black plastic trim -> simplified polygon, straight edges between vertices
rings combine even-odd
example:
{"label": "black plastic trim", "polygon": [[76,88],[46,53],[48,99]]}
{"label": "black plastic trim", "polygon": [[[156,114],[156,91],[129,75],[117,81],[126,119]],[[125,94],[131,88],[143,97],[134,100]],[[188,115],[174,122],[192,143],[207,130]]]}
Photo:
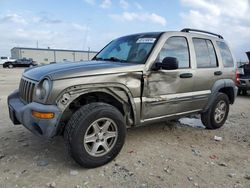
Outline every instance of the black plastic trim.
{"label": "black plastic trim", "polygon": [[203,33],[216,36],[221,39],[223,39],[223,37],[221,35],[206,31],[202,30],[187,28],[185,28],[181,30],[181,32],[185,32],[189,33],[191,31],[196,32]]}

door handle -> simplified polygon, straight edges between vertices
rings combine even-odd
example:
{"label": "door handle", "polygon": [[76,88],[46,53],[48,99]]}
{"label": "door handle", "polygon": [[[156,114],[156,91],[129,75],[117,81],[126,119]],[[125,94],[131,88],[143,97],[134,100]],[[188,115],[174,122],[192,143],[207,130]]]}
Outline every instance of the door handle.
{"label": "door handle", "polygon": [[180,78],[189,78],[193,77],[193,74],[191,73],[182,73],[181,75],[180,73]]}
{"label": "door handle", "polygon": [[222,75],[222,71],[215,71],[214,74],[215,76],[219,76]]}

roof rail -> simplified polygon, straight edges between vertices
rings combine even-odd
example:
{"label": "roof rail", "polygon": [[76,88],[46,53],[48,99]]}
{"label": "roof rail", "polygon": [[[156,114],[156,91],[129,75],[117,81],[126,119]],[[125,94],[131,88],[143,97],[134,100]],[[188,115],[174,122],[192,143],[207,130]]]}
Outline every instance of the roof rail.
{"label": "roof rail", "polygon": [[223,39],[223,37],[221,35],[206,31],[202,30],[195,29],[185,28],[180,31],[182,32],[188,32],[193,31],[194,32],[205,33],[211,35],[217,36],[218,38]]}

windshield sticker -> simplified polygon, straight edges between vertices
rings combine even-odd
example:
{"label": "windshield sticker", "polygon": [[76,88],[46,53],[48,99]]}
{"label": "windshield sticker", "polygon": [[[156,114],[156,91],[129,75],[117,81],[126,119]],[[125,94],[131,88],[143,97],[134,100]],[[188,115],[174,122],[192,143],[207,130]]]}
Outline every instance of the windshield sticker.
{"label": "windshield sticker", "polygon": [[156,39],[157,38],[140,38],[135,42],[138,43],[154,43]]}

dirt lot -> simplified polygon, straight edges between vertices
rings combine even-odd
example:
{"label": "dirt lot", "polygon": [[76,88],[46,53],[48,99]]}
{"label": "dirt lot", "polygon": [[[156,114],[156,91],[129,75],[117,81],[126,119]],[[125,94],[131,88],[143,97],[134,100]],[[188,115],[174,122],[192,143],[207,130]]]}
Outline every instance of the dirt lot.
{"label": "dirt lot", "polygon": [[[224,127],[218,130],[212,131],[207,130],[202,127],[200,120],[194,118],[182,119],[181,122],[175,121],[143,127],[133,129],[128,131],[125,145],[121,152],[115,160],[107,165],[96,169],[83,169],[79,166],[66,155],[63,138],[59,137],[49,141],[37,137],[21,126],[13,126],[8,116],[8,111],[6,101],[8,94],[18,87],[20,77],[23,69],[4,69],[0,68],[0,108],[1,112],[0,117],[0,188],[8,187],[12,188],[17,187],[58,187],[62,188],[87,187],[217,187],[223,187],[227,188],[234,187],[250,187],[250,95],[238,97],[235,104],[231,108],[229,118]],[[223,137],[222,141],[214,141],[214,135]]]}

